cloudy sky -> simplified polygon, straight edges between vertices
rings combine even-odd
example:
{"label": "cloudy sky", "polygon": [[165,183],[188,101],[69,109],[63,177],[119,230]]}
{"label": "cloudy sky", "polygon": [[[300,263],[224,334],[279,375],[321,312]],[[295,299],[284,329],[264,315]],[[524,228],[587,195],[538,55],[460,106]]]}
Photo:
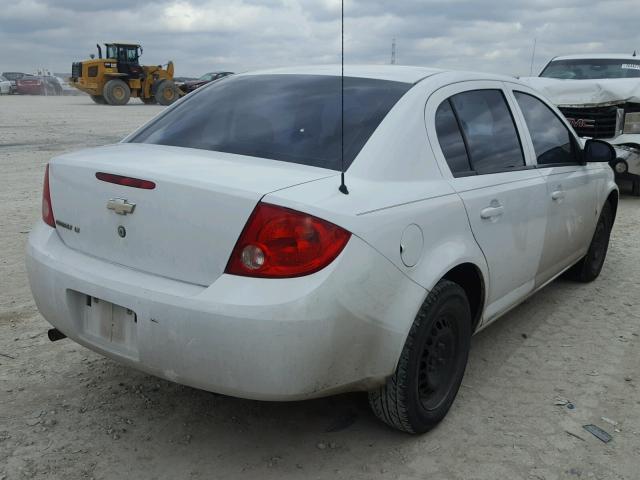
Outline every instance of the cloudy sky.
{"label": "cloudy sky", "polygon": [[[72,60],[80,60],[95,52],[95,42],[125,41],[142,43],[145,49],[143,61],[150,64],[163,63],[172,58],[176,64],[176,75],[196,75],[217,69],[237,71],[282,65],[337,63],[340,58],[340,0],[0,0],[0,71],[32,71],[41,66],[57,72],[69,72]],[[537,38],[535,71],[552,56],[567,53],[640,51],[640,15],[638,0],[603,1],[595,0],[345,0],[346,61],[350,63],[389,63],[392,39],[397,38],[397,63],[461,69],[470,69],[520,75],[529,73],[533,42]]]}

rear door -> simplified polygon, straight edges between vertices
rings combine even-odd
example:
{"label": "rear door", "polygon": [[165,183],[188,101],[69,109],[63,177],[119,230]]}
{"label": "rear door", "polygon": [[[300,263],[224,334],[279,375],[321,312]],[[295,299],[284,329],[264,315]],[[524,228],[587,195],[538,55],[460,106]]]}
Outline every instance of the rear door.
{"label": "rear door", "polygon": [[449,175],[451,184],[463,200],[474,235],[486,258],[489,269],[488,295],[485,320],[489,320],[512,306],[533,290],[536,271],[541,257],[546,223],[546,186],[544,180],[527,159],[526,151],[518,133],[523,127],[512,114],[513,107],[506,95],[501,82],[466,82],[443,88],[432,95],[427,105],[427,126],[430,139],[437,139],[432,144],[445,176]]}
{"label": "rear door", "polygon": [[531,90],[513,84],[513,94],[528,128],[523,131],[525,135],[530,136],[536,158],[537,167],[546,184],[546,196],[547,226],[544,238],[544,249],[536,277],[536,285],[543,284],[584,256],[590,243],[598,217],[597,204],[598,178],[603,177],[602,169],[596,166],[582,164],[579,141],[570,130],[563,119]]}

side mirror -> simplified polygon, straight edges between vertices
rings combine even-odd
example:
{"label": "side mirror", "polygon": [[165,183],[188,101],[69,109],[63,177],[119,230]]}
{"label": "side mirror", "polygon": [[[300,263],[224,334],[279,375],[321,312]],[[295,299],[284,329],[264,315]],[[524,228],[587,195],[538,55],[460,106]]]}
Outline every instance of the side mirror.
{"label": "side mirror", "polygon": [[583,152],[584,157],[583,158],[585,163],[600,162],[611,162],[615,160],[617,156],[614,148],[608,143],[604,141],[595,139],[590,139],[586,141]]}

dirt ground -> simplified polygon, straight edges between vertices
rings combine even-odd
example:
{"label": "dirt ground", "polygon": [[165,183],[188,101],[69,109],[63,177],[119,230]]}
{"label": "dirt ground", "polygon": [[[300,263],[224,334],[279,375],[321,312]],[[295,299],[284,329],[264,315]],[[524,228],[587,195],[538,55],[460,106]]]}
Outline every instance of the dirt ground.
{"label": "dirt ground", "polygon": [[[469,366],[460,393],[448,417],[435,431],[417,438],[394,432],[377,421],[368,410],[364,396],[356,394],[296,403],[267,403],[235,399],[184,387],[124,367],[67,340],[50,344],[46,336],[48,325],[34,307],[25,273],[24,250],[28,232],[40,214],[40,198],[45,162],[60,152],[114,142],[160,111],[162,107],[133,104],[123,107],[97,106],[87,97],[10,97],[0,97],[0,480],[28,478],[95,479],[262,479],[485,479],[639,479],[640,462],[640,199],[623,194],[607,260],[600,279],[586,286],[560,279],[474,338]],[[596,424],[614,436],[606,445],[582,428],[587,424]]]}

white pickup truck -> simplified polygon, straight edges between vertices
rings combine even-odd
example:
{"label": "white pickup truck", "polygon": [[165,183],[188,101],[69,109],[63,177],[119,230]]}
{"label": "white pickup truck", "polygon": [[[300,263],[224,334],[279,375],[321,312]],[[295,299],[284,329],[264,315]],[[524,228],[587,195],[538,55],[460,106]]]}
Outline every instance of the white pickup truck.
{"label": "white pickup truck", "polygon": [[605,140],[614,146],[617,152],[617,159],[612,165],[618,180],[631,180],[634,195],[640,195],[640,58],[635,54],[590,54],[555,57],[546,65],[538,77],[521,78],[521,80],[540,91],[556,104],[580,136]]}

